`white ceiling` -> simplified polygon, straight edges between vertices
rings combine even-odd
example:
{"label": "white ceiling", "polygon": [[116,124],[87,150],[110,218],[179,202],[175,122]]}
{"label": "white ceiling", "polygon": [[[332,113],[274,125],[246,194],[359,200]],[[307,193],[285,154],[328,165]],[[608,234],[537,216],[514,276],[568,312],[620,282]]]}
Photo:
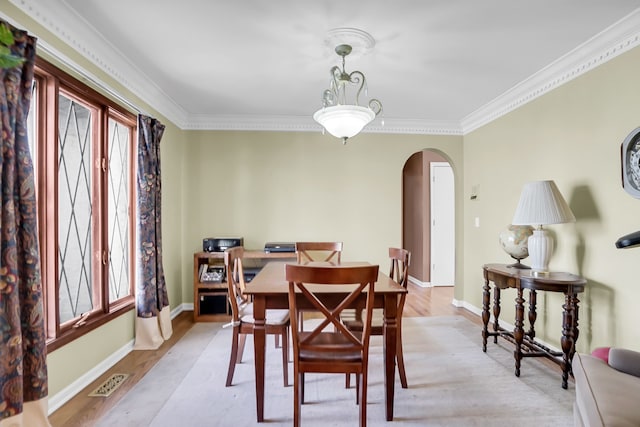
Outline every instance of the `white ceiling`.
{"label": "white ceiling", "polygon": [[[422,133],[465,133],[640,43],[640,0],[370,0],[366,1],[244,0],[10,0],[14,4],[72,46],[176,124],[185,129],[225,129],[318,130],[310,115],[321,106],[321,94],[328,84],[330,67],[339,63],[339,59],[325,40],[330,29],[342,27],[356,28],[371,33],[377,44],[369,54],[346,60],[346,71],[360,70],[366,75],[370,96],[382,101],[384,108],[384,127],[378,119],[368,127],[370,131]],[[50,43],[41,38],[41,48],[57,53]]]}

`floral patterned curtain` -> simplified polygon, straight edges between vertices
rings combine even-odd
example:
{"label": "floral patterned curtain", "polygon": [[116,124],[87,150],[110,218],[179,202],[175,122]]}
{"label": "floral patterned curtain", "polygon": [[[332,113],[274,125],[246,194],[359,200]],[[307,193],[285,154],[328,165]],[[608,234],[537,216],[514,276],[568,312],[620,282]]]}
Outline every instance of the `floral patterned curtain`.
{"label": "floral patterned curtain", "polygon": [[172,333],[169,303],[162,262],[161,211],[160,141],[164,132],[164,125],[157,120],[143,115],[138,115],[138,169],[137,173],[138,251],[138,274],[136,294],[136,340],[134,350],[157,349]]}
{"label": "floral patterned curtain", "polygon": [[28,144],[27,121],[32,92],[36,47],[36,39],[0,20],[0,25],[12,33],[13,43],[3,37],[3,42],[13,55],[24,59],[21,65],[0,68],[0,110],[2,150],[0,156],[0,183],[1,189],[0,230],[0,426],[48,426],[47,411],[48,379],[46,361],[46,336],[44,326],[36,205],[36,195],[33,167]]}

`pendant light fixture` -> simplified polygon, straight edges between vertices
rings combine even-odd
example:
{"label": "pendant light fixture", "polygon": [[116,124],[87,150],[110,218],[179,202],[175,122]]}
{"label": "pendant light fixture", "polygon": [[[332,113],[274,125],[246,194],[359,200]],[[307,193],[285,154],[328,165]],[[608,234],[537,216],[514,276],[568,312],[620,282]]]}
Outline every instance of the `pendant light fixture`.
{"label": "pendant light fixture", "polygon": [[364,74],[358,71],[347,72],[345,68],[345,59],[352,51],[352,46],[348,44],[339,44],[335,49],[336,54],[342,58],[342,68],[335,66],[330,69],[330,87],[323,92],[322,101],[322,107],[313,116],[314,120],[320,124],[330,134],[341,139],[345,145],[348,139],[356,135],[382,111],[382,103],[376,99],[371,99],[363,105],[360,104],[360,95],[364,90],[364,96],[367,96],[367,86]]}

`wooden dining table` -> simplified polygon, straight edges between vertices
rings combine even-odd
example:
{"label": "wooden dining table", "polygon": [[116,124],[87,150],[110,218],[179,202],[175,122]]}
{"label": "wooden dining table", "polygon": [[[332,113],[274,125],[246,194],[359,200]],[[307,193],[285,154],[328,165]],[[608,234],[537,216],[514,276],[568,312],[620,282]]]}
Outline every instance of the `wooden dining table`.
{"label": "wooden dining table", "polygon": [[[265,392],[265,357],[266,349],[265,314],[267,309],[288,309],[288,283],[285,277],[285,262],[269,262],[246,286],[245,293],[253,297],[253,313],[255,324],[253,337],[254,341],[255,378],[257,421],[264,422]],[[383,308],[384,316],[384,334],[383,338],[385,370],[384,374],[386,411],[386,421],[393,421],[395,373],[398,313],[397,306],[400,295],[408,291],[384,273],[380,272],[375,287],[374,308]],[[296,301],[302,308],[313,309],[302,296]],[[327,300],[339,297],[335,292],[339,292],[332,289],[327,291],[325,295]],[[369,265],[367,262],[344,262],[337,266]],[[363,301],[355,300],[354,305],[362,306]],[[312,263],[317,266],[324,263]],[[323,265],[335,265],[330,262]]]}

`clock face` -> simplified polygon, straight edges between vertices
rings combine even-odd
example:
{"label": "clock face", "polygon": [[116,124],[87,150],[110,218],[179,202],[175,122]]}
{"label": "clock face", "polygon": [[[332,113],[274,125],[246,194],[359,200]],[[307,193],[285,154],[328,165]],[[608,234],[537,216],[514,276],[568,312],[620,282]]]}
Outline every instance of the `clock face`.
{"label": "clock face", "polygon": [[637,128],[629,134],[622,144],[621,150],[622,172],[622,182],[624,190],[634,197],[636,198],[640,198],[640,128]]}

